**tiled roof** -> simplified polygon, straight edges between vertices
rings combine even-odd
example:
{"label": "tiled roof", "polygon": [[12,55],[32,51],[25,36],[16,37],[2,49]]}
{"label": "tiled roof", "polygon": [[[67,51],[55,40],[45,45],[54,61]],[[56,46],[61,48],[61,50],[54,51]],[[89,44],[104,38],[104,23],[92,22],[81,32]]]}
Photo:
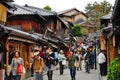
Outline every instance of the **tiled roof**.
{"label": "tiled roof", "polygon": [[22,6],[16,5],[18,4],[13,4],[13,5],[16,9],[14,11],[10,10],[8,11],[12,14],[14,15],[12,16],[17,15],[37,15],[43,19],[45,20],[41,15],[36,12],[30,10]]}
{"label": "tiled roof", "polygon": [[40,15],[44,17],[45,16],[55,16],[68,28],[69,28],[64,22],[57,14],[56,12],[50,11],[43,9],[31,6],[27,5],[26,5],[23,7],[31,11],[35,12]]}
{"label": "tiled roof", "polygon": [[65,20],[61,18],[58,16],[57,16],[60,21],[66,26],[66,28],[70,29],[68,25]]}
{"label": "tiled roof", "polygon": [[84,22],[85,20],[81,18],[79,18],[79,19],[73,22],[75,24]]}
{"label": "tiled roof", "polygon": [[1,3],[7,7],[9,8],[13,8],[13,6],[11,2],[0,2]]}
{"label": "tiled roof", "polygon": [[56,12],[51,11],[39,8],[27,5],[26,5],[23,7],[31,11],[36,12],[41,15],[44,16],[52,16],[56,15]]}
{"label": "tiled roof", "polygon": [[[42,37],[37,35],[33,33],[30,33],[26,32],[16,29],[15,29],[11,27],[5,26],[1,26],[6,30],[11,31],[10,35],[11,34],[12,35],[16,35],[16,36],[25,38],[27,40],[28,39],[37,41],[35,40],[38,40],[44,42],[48,42],[46,40],[42,39]],[[16,39],[18,39],[17,37]]]}
{"label": "tiled roof", "polygon": [[[79,14],[83,14],[84,15],[88,18],[88,17],[84,12],[80,11],[79,10],[75,8],[72,8],[70,9],[58,12],[58,15],[62,15],[70,17],[70,16],[74,16]],[[69,15],[63,15],[66,13],[72,11],[73,10],[74,10],[78,11]]]}
{"label": "tiled roof", "polygon": [[106,27],[105,26],[102,30],[102,34],[103,33],[109,32],[109,33],[113,32],[113,28],[111,24],[110,26]]}
{"label": "tiled roof", "polygon": [[58,14],[63,14],[70,11],[75,10],[79,11],[78,12],[80,11],[75,8],[72,8],[70,9],[58,12]]}
{"label": "tiled roof", "polygon": [[101,17],[100,19],[111,19],[112,17],[112,12],[109,12],[108,14]]}
{"label": "tiled roof", "polygon": [[11,13],[15,15],[19,15],[30,14],[36,14],[28,10],[23,7],[16,4],[13,5],[17,8],[16,9],[15,11],[8,11]]}

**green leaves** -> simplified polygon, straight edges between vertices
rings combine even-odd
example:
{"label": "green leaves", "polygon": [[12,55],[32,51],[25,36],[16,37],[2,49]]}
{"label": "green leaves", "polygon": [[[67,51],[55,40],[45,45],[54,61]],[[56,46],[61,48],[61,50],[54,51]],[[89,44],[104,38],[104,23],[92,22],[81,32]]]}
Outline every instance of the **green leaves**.
{"label": "green leaves", "polygon": [[110,64],[109,68],[108,66],[108,71],[107,80],[114,80],[112,79],[116,80],[120,80],[120,62],[119,58],[115,58]]}
{"label": "green leaves", "polygon": [[96,17],[100,17],[104,15],[109,13],[111,10],[112,5],[108,2],[106,1],[102,1],[104,2],[99,3],[95,1],[93,4],[88,3],[86,7],[85,6],[85,11],[86,13],[91,19],[94,18],[94,21]]}
{"label": "green leaves", "polygon": [[112,5],[108,2],[104,0],[104,1],[99,3],[95,1],[93,4],[88,3],[86,7],[85,6],[85,11],[89,18],[89,20],[93,22],[94,24],[95,22],[95,25],[99,27],[100,25],[100,18],[105,15],[109,13],[110,12],[111,12]]}
{"label": "green leaves", "polygon": [[72,27],[72,31],[75,37],[76,36],[82,36],[81,27],[79,24],[76,24],[76,25]]}
{"label": "green leaves", "polygon": [[48,5],[49,6],[45,6],[44,9],[47,10],[51,11],[52,10],[50,6]]}

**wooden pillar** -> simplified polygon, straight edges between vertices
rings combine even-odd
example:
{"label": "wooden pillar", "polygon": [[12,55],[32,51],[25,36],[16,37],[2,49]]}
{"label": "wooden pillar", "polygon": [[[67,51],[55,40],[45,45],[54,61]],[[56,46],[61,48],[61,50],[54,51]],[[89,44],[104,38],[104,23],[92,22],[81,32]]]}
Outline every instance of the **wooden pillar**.
{"label": "wooden pillar", "polygon": [[8,62],[10,61],[8,61],[9,55],[9,45],[7,41],[6,43],[6,50],[7,48],[6,57],[6,73],[8,70],[8,66],[9,66]]}
{"label": "wooden pillar", "polygon": [[30,64],[31,54],[31,50],[32,46],[29,46],[28,49],[28,53],[27,51],[28,55],[28,68],[30,68]]}

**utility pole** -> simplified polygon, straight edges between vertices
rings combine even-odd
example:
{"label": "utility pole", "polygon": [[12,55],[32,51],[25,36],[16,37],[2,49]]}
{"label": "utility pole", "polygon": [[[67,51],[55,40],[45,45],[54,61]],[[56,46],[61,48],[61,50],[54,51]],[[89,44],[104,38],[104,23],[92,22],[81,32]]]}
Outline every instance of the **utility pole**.
{"label": "utility pole", "polygon": [[97,54],[96,47],[97,41],[96,43],[97,34],[95,30],[94,36],[95,42],[95,69],[97,69],[97,60],[96,59],[97,57],[96,52]]}

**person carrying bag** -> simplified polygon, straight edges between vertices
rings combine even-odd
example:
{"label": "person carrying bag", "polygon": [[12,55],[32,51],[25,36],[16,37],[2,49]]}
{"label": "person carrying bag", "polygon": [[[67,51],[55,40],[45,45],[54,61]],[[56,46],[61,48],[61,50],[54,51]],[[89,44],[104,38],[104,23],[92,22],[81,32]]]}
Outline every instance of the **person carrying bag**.
{"label": "person carrying bag", "polygon": [[12,79],[15,80],[20,80],[21,79],[21,75],[22,75],[24,71],[23,72],[24,67],[23,62],[23,58],[20,57],[20,53],[21,52],[17,51],[16,50],[14,58],[13,58],[11,63],[11,67],[12,71],[11,69],[12,73]]}
{"label": "person carrying bag", "polygon": [[44,66],[45,68],[43,57],[42,59],[39,55],[39,52],[35,52],[34,55],[33,67],[34,75],[34,80],[43,80],[43,74]]}

